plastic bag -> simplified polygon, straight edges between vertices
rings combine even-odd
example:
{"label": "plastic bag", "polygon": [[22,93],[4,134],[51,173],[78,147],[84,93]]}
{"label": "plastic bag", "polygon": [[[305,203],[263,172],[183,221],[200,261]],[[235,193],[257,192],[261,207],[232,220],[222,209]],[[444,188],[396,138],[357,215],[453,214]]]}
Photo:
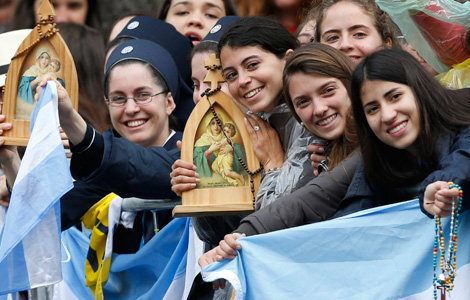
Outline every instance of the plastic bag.
{"label": "plastic bag", "polygon": [[440,81],[441,85],[447,88],[452,89],[470,88],[470,59],[467,60],[459,64],[453,66],[453,68],[447,72],[439,74],[436,78]]}
{"label": "plastic bag", "polygon": [[399,27],[404,34],[406,39],[433,68],[440,73],[446,72],[455,64],[461,63],[470,57],[470,55],[465,48],[465,34],[470,26],[470,2],[460,3],[453,0],[409,1],[383,0],[378,0],[377,4],[390,15],[392,19]]}

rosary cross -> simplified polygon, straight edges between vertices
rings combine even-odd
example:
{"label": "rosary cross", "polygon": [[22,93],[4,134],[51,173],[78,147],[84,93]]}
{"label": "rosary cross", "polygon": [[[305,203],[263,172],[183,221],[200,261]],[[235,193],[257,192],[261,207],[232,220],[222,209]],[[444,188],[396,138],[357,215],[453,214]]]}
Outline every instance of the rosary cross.
{"label": "rosary cross", "polygon": [[221,64],[219,59],[217,59],[215,54],[211,54],[208,59],[204,59],[206,69],[208,69],[209,70],[204,80],[204,82],[210,82],[211,84],[211,90],[214,90],[218,88],[219,82],[225,82],[225,80],[222,75],[220,71]]}
{"label": "rosary cross", "polygon": [[446,286],[444,285],[441,285],[437,286],[437,289],[440,290],[441,300],[446,300]]}

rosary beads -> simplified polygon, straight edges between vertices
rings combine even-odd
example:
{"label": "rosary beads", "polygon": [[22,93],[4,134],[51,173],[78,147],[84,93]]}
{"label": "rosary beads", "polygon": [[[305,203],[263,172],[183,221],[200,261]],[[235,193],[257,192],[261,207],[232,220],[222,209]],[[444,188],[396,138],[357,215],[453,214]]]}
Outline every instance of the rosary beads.
{"label": "rosary beads", "polygon": [[[254,188],[254,182],[253,177],[259,173],[263,170],[262,166],[256,170],[255,171],[251,171],[243,160],[239,157],[238,156],[238,160],[243,168],[248,174],[250,177],[250,187],[253,197],[253,208],[255,208],[255,202],[256,196]],[[211,112],[216,121],[218,125],[221,129],[223,128],[223,124],[219,117],[218,116],[213,105],[209,100],[209,96],[213,94],[221,89],[221,85],[219,87],[213,90],[208,89],[200,95],[203,97],[206,96],[206,98],[209,103]],[[222,132],[228,143],[232,148],[234,147],[231,140],[227,137],[225,132],[222,129]]]}
{"label": "rosary beads", "polygon": [[[448,292],[453,290],[457,267],[456,262],[457,256],[457,242],[459,222],[459,217],[461,209],[463,193],[462,189],[459,185],[449,181],[449,189],[456,188],[459,190],[459,198],[457,204],[456,204],[453,198],[450,225],[450,232],[449,236],[450,238],[448,246],[447,258],[446,260],[445,242],[443,229],[440,216],[436,214],[435,217],[435,237],[433,253],[433,261],[434,275],[433,279],[434,299],[437,300],[437,286],[438,284]],[[437,275],[437,266],[438,254],[440,251],[440,266],[441,274]]]}

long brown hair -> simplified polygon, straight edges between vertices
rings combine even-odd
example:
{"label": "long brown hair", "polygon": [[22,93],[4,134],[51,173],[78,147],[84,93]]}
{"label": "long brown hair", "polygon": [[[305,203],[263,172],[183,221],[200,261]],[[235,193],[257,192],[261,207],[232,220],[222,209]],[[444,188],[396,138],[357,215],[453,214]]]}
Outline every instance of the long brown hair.
{"label": "long brown hair", "polygon": [[381,9],[374,0],[324,0],[318,9],[317,14],[317,21],[315,37],[315,41],[320,41],[322,27],[322,23],[324,19],[326,13],[330,7],[337,3],[344,2],[350,2],[356,4],[369,14],[384,44],[390,40],[392,47],[399,47],[399,44],[396,35],[393,22],[388,14]]}
{"label": "long brown hair", "polygon": [[[283,83],[286,102],[297,121],[301,122],[300,118],[295,111],[292,100],[289,94],[289,84],[291,76],[298,73],[308,74],[312,74],[336,78],[340,80],[346,89],[349,89],[353,68],[352,60],[340,51],[327,45],[315,43],[310,43],[297,49],[291,54],[287,60],[283,75]],[[343,160],[351,155],[358,146],[355,130],[355,124],[350,111],[348,112],[344,133],[339,138],[331,142],[332,146],[329,155],[329,168],[333,168]]]}
{"label": "long brown hair", "polygon": [[105,57],[104,37],[96,30],[87,26],[74,23],[59,23],[58,27],[63,38],[72,54],[77,72],[79,85],[79,113],[85,120],[89,124],[100,133],[110,128],[111,124],[109,117],[108,110],[103,98],[103,69]]}

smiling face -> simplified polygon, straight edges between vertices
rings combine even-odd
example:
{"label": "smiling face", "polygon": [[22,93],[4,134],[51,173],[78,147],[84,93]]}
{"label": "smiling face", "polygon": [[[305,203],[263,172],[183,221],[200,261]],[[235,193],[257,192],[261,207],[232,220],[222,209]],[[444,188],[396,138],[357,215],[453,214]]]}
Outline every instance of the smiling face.
{"label": "smiling face", "polygon": [[315,74],[307,74],[298,72],[290,76],[288,89],[295,111],[304,124],[307,129],[319,137],[329,140],[334,140],[340,137],[344,132],[347,117],[349,113],[351,104],[346,88],[339,79]]}
{"label": "smiling face", "polygon": [[278,104],[282,87],[282,71],[285,64],[285,60],[276,56],[272,53],[264,50],[258,46],[248,46],[233,48],[225,45],[221,50],[222,73],[228,84],[229,90],[233,97],[240,103],[255,113],[263,111],[268,112],[272,111]]}
{"label": "smiling face", "polygon": [[[151,102],[143,105],[134,103],[136,102],[129,98],[124,105],[119,107],[108,106],[113,127],[120,135],[135,144],[146,147],[155,146],[162,146],[170,134],[169,121],[169,117],[176,106],[170,93],[166,94],[164,93],[153,97]],[[148,66],[138,63],[127,65],[114,67],[109,74],[109,97],[117,96],[134,97],[142,93],[152,94],[151,95],[164,91],[163,87],[157,85]]]}
{"label": "smiling face", "polygon": [[226,12],[224,4],[222,0],[173,0],[168,11],[165,21],[173,25],[176,29],[179,32],[192,40],[193,44],[196,45],[205,37],[212,27],[216,24],[217,20],[226,15]]}
{"label": "smiling face", "polygon": [[45,52],[41,54],[38,59],[39,60],[39,64],[41,68],[46,68],[49,64],[51,60],[49,54],[48,54]]}
{"label": "smiling face", "polygon": [[352,59],[353,63],[357,64],[366,56],[376,51],[380,46],[385,45],[381,37],[370,14],[357,4],[347,1],[343,1],[333,5],[327,10],[321,23],[320,42],[331,46],[343,52]]}
{"label": "smiling face", "polygon": [[[88,0],[52,0],[51,2],[54,8],[55,14],[55,23],[64,22],[62,23],[71,22],[81,24],[85,24],[88,12]],[[43,0],[35,0],[34,5],[34,12],[38,11],[41,4]],[[40,16],[36,15],[36,22],[39,22],[39,17]]]}
{"label": "smiling face", "polygon": [[409,86],[393,82],[385,81],[375,80],[373,81],[367,81],[362,85],[361,92],[361,101],[367,121],[371,129],[380,141],[392,147],[399,149],[405,149],[414,154],[413,146],[419,136],[421,130],[420,119],[417,103],[413,92]]}

